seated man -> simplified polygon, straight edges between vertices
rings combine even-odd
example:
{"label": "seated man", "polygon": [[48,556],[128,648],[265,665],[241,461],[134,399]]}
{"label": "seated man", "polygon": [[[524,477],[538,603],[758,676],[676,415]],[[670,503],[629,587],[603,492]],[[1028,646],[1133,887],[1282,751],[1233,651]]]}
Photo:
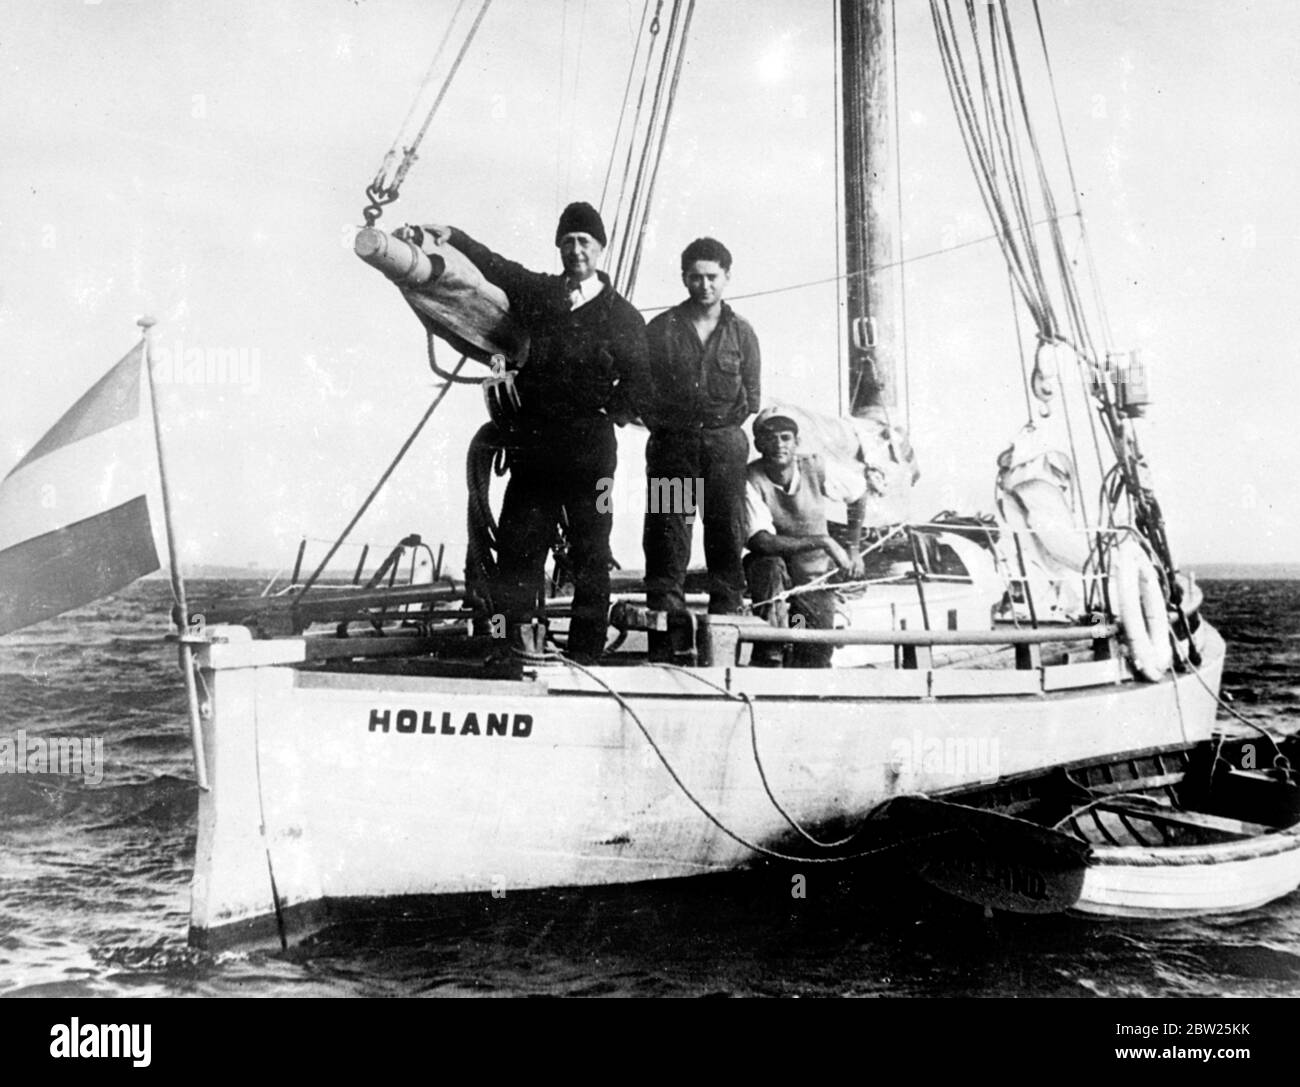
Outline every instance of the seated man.
{"label": "seated man", "polygon": [[[798,424],[779,407],[768,407],[753,422],[754,443],[762,456],[747,467],[746,504],[749,555],[745,559],[746,580],[756,614],[771,621],[771,599],[792,588],[823,580],[836,568],[852,577],[862,577],[860,538],[866,488],[865,476],[819,458],[798,454]],[[833,587],[797,593],[787,598],[794,626],[816,629],[832,629],[837,598]],[[848,551],[829,535],[825,506],[827,500],[847,502],[850,547]],[[797,667],[829,667],[834,647],[828,645],[794,644],[791,663]],[[772,667],[783,664],[783,647],[775,644],[757,644],[750,661],[754,665]]]}

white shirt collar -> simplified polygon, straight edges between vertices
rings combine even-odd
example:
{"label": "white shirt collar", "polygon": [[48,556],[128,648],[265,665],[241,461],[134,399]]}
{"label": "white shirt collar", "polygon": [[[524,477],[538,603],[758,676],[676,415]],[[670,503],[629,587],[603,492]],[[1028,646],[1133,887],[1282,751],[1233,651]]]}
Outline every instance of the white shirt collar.
{"label": "white shirt collar", "polygon": [[598,297],[604,288],[604,283],[598,275],[592,275],[569,289],[570,308],[575,310]]}

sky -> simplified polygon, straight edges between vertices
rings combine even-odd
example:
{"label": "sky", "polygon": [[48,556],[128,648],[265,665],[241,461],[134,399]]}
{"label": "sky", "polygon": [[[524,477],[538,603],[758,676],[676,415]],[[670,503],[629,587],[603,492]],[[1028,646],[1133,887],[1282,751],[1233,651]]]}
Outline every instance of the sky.
{"label": "sky", "polygon": [[[154,315],[161,409],[183,561],[285,567],[305,534],[316,558],[346,523],[437,392],[420,327],[394,288],[351,253],[366,186],[400,127],[455,6],[452,0],[228,0],[219,5],[151,0],[9,0],[0,27],[0,245],[0,472],[17,462],[64,410],[136,341],[138,316]],[[1284,0],[1042,0],[1067,137],[1114,347],[1142,351],[1156,400],[1140,430],[1179,563],[1300,561],[1290,530],[1300,523],[1297,296],[1300,7]],[[833,285],[744,297],[836,275],[835,140],[830,0],[699,0],[636,296],[641,308],[680,301],[677,254],[690,238],[711,233],[735,253],[731,295],[762,341],[765,396],[825,409],[836,403],[839,318]],[[598,201],[642,5],[628,0],[495,0],[384,227],[450,221],[505,255],[543,271],[558,271],[553,222],[569,199]],[[997,456],[1026,421],[1009,288],[955,130],[924,3],[900,0],[898,14],[901,222],[895,223],[904,257],[974,243],[906,266],[908,417],[922,472],[911,510],[918,519],[944,508],[991,511]],[[446,546],[457,572],[464,545],[464,447],[486,415],[477,390],[454,388],[352,537],[381,546],[414,531]],[[643,434],[622,430],[615,502],[615,557],[638,567]],[[1064,205],[1072,206],[1049,96],[1040,83],[1035,102]],[[197,353],[228,360],[225,374],[194,382],[164,361]],[[1037,42],[1021,19],[1021,52],[1037,59]]]}

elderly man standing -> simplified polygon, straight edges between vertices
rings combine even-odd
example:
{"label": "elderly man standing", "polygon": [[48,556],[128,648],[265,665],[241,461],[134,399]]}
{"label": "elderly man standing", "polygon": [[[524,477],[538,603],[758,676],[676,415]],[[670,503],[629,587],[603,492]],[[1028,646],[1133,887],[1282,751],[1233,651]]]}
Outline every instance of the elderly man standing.
{"label": "elderly man standing", "polygon": [[760,349],[753,328],[724,301],[733,259],[726,246],[711,237],[691,241],[681,254],[681,276],[689,298],[656,317],[647,328],[654,393],[653,408],[645,420],[651,431],[646,453],[647,505],[643,535],[648,607],[670,613],[668,635],[651,633],[649,645],[651,660],[671,660],[674,653],[691,648],[678,617],[685,613],[684,580],[689,561],[695,515],[702,514],[711,614],[738,613],[743,599],[744,492],[748,442],[741,425],[760,405]]}
{"label": "elderly man standing", "polygon": [[[762,456],[747,468],[746,503],[749,554],[744,562],[747,581],[756,614],[770,619],[773,599],[788,590],[823,580],[837,568],[851,577],[862,577],[860,538],[866,495],[866,477],[832,461],[798,454],[799,424],[779,407],[770,407],[759,414],[753,425],[755,444]],[[834,623],[836,596],[833,587],[796,593],[788,597],[790,615],[800,617],[805,628],[831,629]],[[795,667],[830,667],[833,646],[795,643],[790,660]],[[846,502],[850,545],[847,551],[828,532],[826,500]],[[757,644],[750,662],[756,666],[779,667],[785,653],[779,645]]]}
{"label": "elderly man standing", "polygon": [[534,616],[540,616],[545,558],[561,518],[566,516],[575,587],[568,653],[583,664],[597,661],[605,646],[609,610],[612,512],[608,498],[618,458],[614,424],[623,425],[644,413],[650,388],[644,320],[596,267],[607,240],[601,216],[590,204],[570,203],[560,217],[555,236],[565,274],[533,272],[497,254],[452,226],[425,226],[438,244],[452,244],[507,295],[512,312],[530,335],[530,354],[514,383],[520,402],[517,430],[511,436],[510,474],[497,531],[499,580],[493,595],[512,635]]}

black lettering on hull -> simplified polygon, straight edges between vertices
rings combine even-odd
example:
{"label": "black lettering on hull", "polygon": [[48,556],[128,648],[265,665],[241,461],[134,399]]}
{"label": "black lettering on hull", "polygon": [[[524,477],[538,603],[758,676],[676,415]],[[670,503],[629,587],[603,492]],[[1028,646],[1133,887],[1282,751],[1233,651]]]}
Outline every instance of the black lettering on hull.
{"label": "black lettering on hull", "polygon": [[442,735],[449,736],[489,736],[527,738],[533,733],[534,717],[529,714],[486,713],[482,724],[478,711],[469,711],[456,723],[450,711],[417,710],[409,708],[393,709],[374,708],[369,711],[368,731],[388,734],[391,729],[400,734]]}

